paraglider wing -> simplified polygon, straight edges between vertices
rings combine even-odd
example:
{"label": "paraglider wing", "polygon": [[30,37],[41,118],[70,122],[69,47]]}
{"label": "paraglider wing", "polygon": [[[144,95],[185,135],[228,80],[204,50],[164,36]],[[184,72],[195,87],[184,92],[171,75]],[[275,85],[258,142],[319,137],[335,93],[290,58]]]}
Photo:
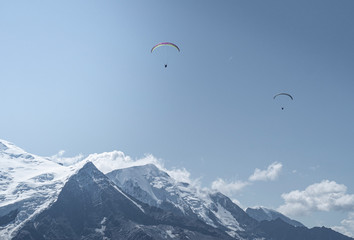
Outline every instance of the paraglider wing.
{"label": "paraglider wing", "polygon": [[178,46],[176,44],[168,42],[161,42],[163,43],[159,43],[154,46],[151,50],[151,54],[156,48],[163,46],[171,46],[175,48],[180,52],[180,50]]}
{"label": "paraglider wing", "polygon": [[274,99],[278,96],[283,95],[287,96],[291,98],[292,101],[293,99],[293,98],[290,94],[286,93],[278,93],[280,94],[276,94],[273,98]]}

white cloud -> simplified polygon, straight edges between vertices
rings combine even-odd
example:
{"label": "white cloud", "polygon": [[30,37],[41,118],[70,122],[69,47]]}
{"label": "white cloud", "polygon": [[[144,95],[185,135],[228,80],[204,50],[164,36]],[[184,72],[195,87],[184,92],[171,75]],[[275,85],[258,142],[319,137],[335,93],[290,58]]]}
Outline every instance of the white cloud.
{"label": "white cloud", "polygon": [[63,157],[63,156],[65,152],[63,149],[56,154],[48,158],[51,160],[57,163],[63,164],[65,166],[69,166],[77,163],[83,160],[84,156],[83,154],[80,154],[76,156],[72,157]]}
{"label": "white cloud", "polygon": [[226,195],[232,195],[232,194],[240,191],[246,186],[250,184],[249,182],[239,181],[231,182],[227,182],[224,180],[220,178],[219,178],[213,182],[212,181],[211,189],[219,191]]}
{"label": "white cloud", "polygon": [[341,225],[340,226],[336,226],[332,227],[332,229],[350,237],[354,237],[354,212],[352,212],[348,214],[348,218],[341,221]]}
{"label": "white cloud", "polygon": [[143,158],[135,160],[130,157],[125,155],[123,152],[119,151],[114,151],[110,152],[106,152],[98,154],[97,153],[91,154],[86,158],[86,161],[90,161],[101,171],[105,174],[114,170],[136,166],[140,166],[148,164],[153,164],[160,168],[164,168],[163,167],[162,161],[157,159],[153,156],[149,154],[150,155],[145,155]]}
{"label": "white cloud", "polygon": [[264,181],[273,180],[277,179],[282,169],[282,164],[277,162],[275,162],[268,166],[269,167],[265,170],[255,169],[254,173],[249,178],[250,181]]}
{"label": "white cloud", "polygon": [[164,171],[168,173],[172,178],[179,182],[183,182],[190,183],[192,182],[190,176],[191,174],[187,170],[183,168],[184,169],[176,169],[170,170],[164,169]]}
{"label": "white cloud", "polygon": [[249,181],[268,181],[268,180],[275,180],[278,177],[282,169],[282,164],[277,162],[272,163],[271,165],[269,165],[266,170],[261,170],[257,168],[255,169],[254,173],[249,177],[249,181],[225,181],[224,179],[221,178],[219,178],[213,182],[213,181],[211,187],[212,190],[216,190],[219,191],[225,194],[225,195],[229,195],[229,196],[235,193],[240,192],[242,189],[244,189],[246,186],[251,185],[251,182],[249,182]]}
{"label": "white cloud", "polygon": [[345,185],[336,183],[335,181],[323,180],[322,182],[313,184],[309,186],[303,191],[297,190],[282,194],[285,204],[279,207],[278,210],[286,215],[305,215],[315,211],[332,211],[330,210],[339,211],[354,211],[354,194],[346,194],[347,188]]}
{"label": "white cloud", "polygon": [[131,157],[127,156],[121,151],[114,151],[110,152],[105,152],[100,154],[94,153],[96,154],[91,154],[84,160],[90,161],[101,171],[105,174],[114,170],[136,166],[142,166],[148,164],[153,164],[159,168],[160,170],[164,171],[170,175],[173,179],[179,182],[185,182],[191,184],[195,186],[199,185],[199,179],[193,180],[191,178],[191,174],[185,168],[179,169],[175,169],[169,170],[165,168],[162,160],[156,158],[150,154],[145,155],[143,158],[137,159],[132,159]]}

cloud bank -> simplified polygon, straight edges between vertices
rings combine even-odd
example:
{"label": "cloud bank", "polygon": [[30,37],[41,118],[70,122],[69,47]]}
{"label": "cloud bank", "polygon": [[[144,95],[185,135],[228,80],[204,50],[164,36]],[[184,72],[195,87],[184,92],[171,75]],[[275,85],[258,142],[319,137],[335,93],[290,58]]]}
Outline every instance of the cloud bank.
{"label": "cloud bank", "polygon": [[285,202],[285,203],[277,209],[286,215],[306,215],[316,211],[343,211],[345,212],[354,211],[354,194],[347,194],[347,188],[345,185],[336,183],[335,181],[323,180],[322,182],[313,184],[309,186],[303,191],[297,190],[289,192],[281,195]]}

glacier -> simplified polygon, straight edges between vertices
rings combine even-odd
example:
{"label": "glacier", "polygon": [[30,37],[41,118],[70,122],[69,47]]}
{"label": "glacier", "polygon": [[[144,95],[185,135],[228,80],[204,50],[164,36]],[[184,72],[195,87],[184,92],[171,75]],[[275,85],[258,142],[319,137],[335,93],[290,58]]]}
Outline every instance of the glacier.
{"label": "glacier", "polygon": [[0,216],[8,215],[11,211],[17,210],[18,212],[15,219],[11,223],[0,226],[0,239],[11,239],[11,236],[28,220],[46,208],[56,200],[59,193],[70,176],[74,174],[79,168],[83,166],[83,162],[72,166],[64,166],[51,160],[49,157],[43,157],[28,153],[22,149],[9,142],[4,140],[0,140]]}

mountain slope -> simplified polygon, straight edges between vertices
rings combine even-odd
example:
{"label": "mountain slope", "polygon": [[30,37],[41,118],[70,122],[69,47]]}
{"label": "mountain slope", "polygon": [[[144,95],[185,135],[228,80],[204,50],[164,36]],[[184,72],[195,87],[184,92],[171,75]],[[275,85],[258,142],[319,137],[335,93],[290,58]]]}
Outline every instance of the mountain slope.
{"label": "mountain slope", "polygon": [[30,154],[13,144],[0,139],[0,239],[10,239],[16,230],[20,228],[23,223],[37,214],[56,200],[57,196],[67,180],[75,171],[75,167],[66,167],[52,161],[50,159]]}
{"label": "mountain slope", "polygon": [[207,191],[202,191],[186,183],[178,182],[173,179],[165,172],[159,169],[155,165],[149,164],[148,165],[132,167],[113,171],[106,174],[109,178],[126,192],[143,202],[163,209],[174,213],[174,214],[200,220],[213,227],[219,228],[226,232],[231,236],[236,238],[249,237],[248,230],[253,228],[258,222],[250,217],[227,197],[220,193],[213,194]]}
{"label": "mountain slope", "polygon": [[285,222],[293,226],[298,227],[305,227],[303,224],[284,215],[274,210],[262,207],[257,207],[259,208],[248,208],[246,209],[246,213],[253,218],[260,222],[266,220],[268,221],[275,220],[278,218],[282,219]]}
{"label": "mountain slope", "polygon": [[[143,166],[139,166],[115,170],[107,174],[108,177],[130,195],[133,196],[141,201],[174,213],[180,215],[198,219],[213,227],[220,229],[236,239],[263,239],[280,240],[289,238],[303,240],[308,239],[318,239],[327,234],[338,237],[338,239],[352,239],[326,228],[316,229],[309,229],[303,226],[301,223],[291,219],[273,210],[263,208],[258,216],[263,218],[254,219],[250,216],[227,197],[220,193],[213,193],[206,191],[202,191],[186,183],[178,182],[171,178],[166,172],[162,171],[152,164]],[[259,212],[249,209],[248,212]],[[299,236],[297,238],[292,236]],[[265,219],[269,220],[264,222]]]}
{"label": "mountain slope", "polygon": [[[255,236],[254,231],[252,235],[253,229],[259,224],[252,218],[242,209],[238,205],[231,201],[231,199],[219,192],[208,195],[211,199],[218,209],[214,211],[215,213],[222,222],[224,226],[226,226],[230,229],[234,228],[234,231],[238,231],[238,229],[242,229],[245,231],[239,231],[239,233],[245,237],[249,235]],[[237,228],[234,227],[237,226]]]}
{"label": "mountain slope", "polygon": [[27,223],[18,233],[14,239],[124,239],[170,239],[174,238],[181,239],[231,239],[227,235],[199,221],[181,217],[177,217],[160,209],[146,205],[126,194],[115,185],[91,163],[87,163],[79,172],[71,177],[65,185],[56,202],[49,208]]}

